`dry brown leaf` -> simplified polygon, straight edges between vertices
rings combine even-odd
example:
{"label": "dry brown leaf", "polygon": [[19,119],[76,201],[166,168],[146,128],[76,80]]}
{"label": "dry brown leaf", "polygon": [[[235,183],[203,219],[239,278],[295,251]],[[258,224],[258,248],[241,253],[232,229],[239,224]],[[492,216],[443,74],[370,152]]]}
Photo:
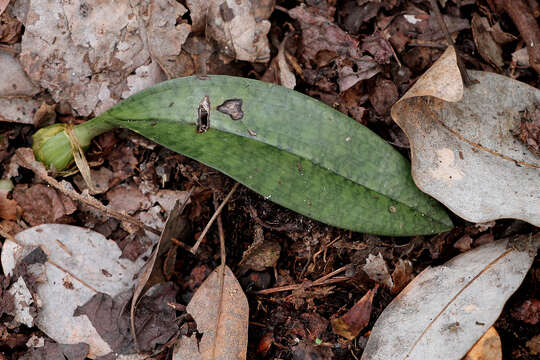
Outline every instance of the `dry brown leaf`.
{"label": "dry brown leaf", "polygon": [[7,7],[11,0],[0,0],[0,15],[5,11]]}
{"label": "dry brown leaf", "polygon": [[178,19],[187,12],[187,9],[175,0],[152,0],[150,7],[150,19],[147,32],[149,45],[150,50],[154,58],[159,64],[169,79],[183,75],[183,64],[176,64],[182,59],[178,56],[182,52],[182,47],[191,31],[191,26],[186,23],[181,23],[176,25]]}
{"label": "dry brown leaf", "polygon": [[233,59],[254,62],[267,62],[270,58],[270,50],[267,37],[271,23],[267,20],[273,10],[273,1],[229,0],[216,0],[212,1],[202,0],[191,0],[186,3],[192,15],[194,31],[201,31],[204,27],[207,36],[215,40],[219,45],[220,51]]}
{"label": "dry brown leaf", "polygon": [[261,80],[274,83],[281,85],[290,89],[294,89],[296,85],[296,78],[294,74],[290,69],[287,59],[286,55],[285,44],[289,37],[287,36],[281,43],[278,50],[278,53],[271,63]]}
{"label": "dry brown leaf", "polygon": [[250,246],[243,254],[242,259],[239,264],[239,267],[245,271],[249,270],[262,271],[269,267],[273,267],[279,259],[281,248],[278,242],[270,240],[265,240],[265,239],[262,227],[258,226],[255,229],[255,234],[253,243]]}
{"label": "dry brown leaf", "polygon": [[492,73],[469,71],[470,76],[479,82],[465,89],[457,66],[455,50],[450,47],[441,57],[392,108],[392,117],[405,132],[411,142],[412,176],[417,186],[423,191],[440,201],[462,218],[474,222],[485,222],[501,218],[516,218],[540,227],[540,159],[512,134],[512,130],[519,127],[522,112],[528,107],[540,102],[540,91],[523,83]]}
{"label": "dry brown leaf", "polygon": [[393,289],[393,282],[392,278],[389,273],[387,265],[380,252],[377,256],[370,254],[366,260],[366,262],[362,269],[369,277],[372,280],[387,287],[389,289]]}
{"label": "dry brown leaf", "polygon": [[137,350],[140,351],[140,347],[136,335],[137,334],[135,326],[135,312],[139,298],[142,294],[154,270],[154,266],[157,257],[160,253],[160,248],[161,244],[170,241],[171,237],[179,238],[184,231],[185,223],[181,216],[188,199],[181,204],[178,200],[175,204],[165,224],[165,226],[152,254],[142,270],[134,290],[133,297],[131,301],[130,314],[130,318],[131,332],[135,341]]}
{"label": "dry brown leaf", "polygon": [[[339,76],[338,83],[341,92],[345,91],[353,86],[359,81],[371,78],[381,70],[381,69],[375,60],[369,56],[363,56],[359,48],[359,41],[354,37],[344,31],[326,17],[315,7],[306,7],[303,3],[301,5],[289,10],[289,15],[300,22],[302,33],[302,55],[306,64],[310,67],[312,62],[317,63],[321,66],[327,64],[331,61],[335,60],[338,66],[338,72]],[[325,57],[323,62],[318,56]]]}
{"label": "dry brown leaf", "polygon": [[501,69],[504,65],[502,57],[502,50],[490,31],[490,27],[487,19],[476,14],[474,14],[471,22],[471,26],[474,40],[479,53],[485,61],[499,69]]}
{"label": "dry brown leaf", "polygon": [[500,338],[497,332],[494,327],[490,327],[486,332],[477,342],[473,347],[467,354],[462,360],[502,360],[502,347]]}
{"label": "dry brown leaf", "polygon": [[396,294],[403,290],[414,277],[412,264],[409,260],[405,260],[399,259],[392,274],[392,278],[394,286],[391,290],[392,294]]}
{"label": "dry brown leaf", "polygon": [[536,234],[513,239],[505,239],[487,244],[457,256],[443,265],[425,270],[416,277],[387,307],[380,316],[373,328],[362,357],[363,360],[460,360],[498,318],[507,300],[520,285],[533,262],[540,243],[540,233]]}
{"label": "dry brown leaf", "polygon": [[225,265],[221,266],[225,266],[223,288],[220,290],[219,267],[213,271],[196,292],[187,307],[187,312],[192,315],[197,324],[197,330],[202,336],[199,343],[194,333],[191,337],[182,336],[174,350],[173,360],[186,360],[199,359],[203,360],[226,359],[246,359],[249,312],[249,306],[245,295],[240,285],[231,270]]}
{"label": "dry brown leaf", "polygon": [[22,29],[22,24],[16,17],[12,16],[11,11],[5,11],[0,14],[0,42],[8,44],[14,44],[19,42]]}
{"label": "dry brown leaf", "polygon": [[[140,67],[146,67],[151,58],[146,39],[146,32],[143,15],[147,13],[150,0],[141,0],[135,5],[129,0],[119,0],[111,2],[104,2],[77,0],[67,2],[59,0],[34,0],[29,3],[25,23],[25,31],[22,39],[20,60],[30,78],[48,90],[56,101],[69,103],[78,114],[86,116],[94,112],[99,114],[118,102],[125,95],[129,94],[128,77]],[[15,3],[18,13],[25,13],[19,8],[25,5],[20,1]],[[173,12],[172,6],[168,11]]]}
{"label": "dry brown leaf", "polygon": [[535,336],[531,339],[532,340],[527,341],[526,345],[530,350],[533,355],[537,355],[540,354],[540,334]]}
{"label": "dry brown leaf", "polygon": [[8,199],[7,196],[8,192],[2,190],[0,193],[0,219],[13,221],[17,219],[21,212],[21,209],[16,201],[12,199]]}
{"label": "dry brown leaf", "polygon": [[331,320],[331,322],[334,333],[342,336],[352,341],[368,324],[371,316],[372,304],[374,296],[377,290],[377,286],[367,292],[358,302],[341,317]]}
{"label": "dry brown leaf", "polygon": [[37,184],[29,186],[25,184],[18,184],[13,191],[13,199],[20,205],[23,210],[23,218],[32,226],[49,223],[61,222],[68,215],[72,214],[77,208],[73,200],[62,194],[56,190],[44,184]]}

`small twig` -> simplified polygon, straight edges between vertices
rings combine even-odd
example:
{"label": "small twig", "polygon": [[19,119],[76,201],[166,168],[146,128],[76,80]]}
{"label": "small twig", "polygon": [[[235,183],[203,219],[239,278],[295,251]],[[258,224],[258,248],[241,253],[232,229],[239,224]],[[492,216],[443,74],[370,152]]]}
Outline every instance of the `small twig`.
{"label": "small twig", "polygon": [[221,212],[224,207],[239,185],[239,183],[236,183],[221,204],[215,211],[213,215],[200,235],[197,241],[191,249],[190,251],[195,255],[204,237],[213,223]]}
{"label": "small twig", "polygon": [[[435,13],[438,22],[442,30],[446,37],[449,46],[453,46],[455,49],[455,45],[444,20],[437,3],[436,0],[430,0],[433,10]],[[457,59],[457,63],[462,79],[463,83],[465,87],[470,87],[473,83],[469,76],[459,53],[456,48]]]}
{"label": "small twig", "polygon": [[16,55],[17,55],[21,52],[11,47],[6,45],[0,44],[0,50]]}
{"label": "small twig", "polygon": [[173,237],[170,240],[176,245],[184,249],[184,250],[191,251],[191,247],[187,245],[183,242]]}
{"label": "small twig", "polygon": [[315,286],[326,285],[339,282],[346,281],[350,279],[350,277],[342,276],[344,277],[338,277],[331,279],[330,278],[342,272],[346,271],[349,267],[349,265],[346,265],[316,280],[309,284],[298,284],[288,285],[267,289],[251,292],[254,294],[260,295],[269,294],[277,292],[288,291],[292,291],[301,288],[309,288]]}
{"label": "small twig", "polygon": [[[217,219],[218,230],[220,243],[220,254],[222,268],[226,263],[226,259],[225,240],[223,226],[221,215],[222,214],[218,214]],[[215,196],[215,192],[214,195],[214,206],[216,207],[218,204],[217,198]]]}
{"label": "small twig", "polygon": [[446,48],[447,47],[437,42],[426,40],[415,39],[411,39],[408,44],[408,46],[417,47],[423,47],[440,49],[441,50],[445,50]]}
{"label": "small twig", "polygon": [[352,278],[345,276],[341,276],[343,277],[338,277],[327,280],[323,282],[307,284],[298,284],[288,285],[267,289],[251,292],[253,294],[258,295],[262,295],[286,291],[293,291],[302,288],[307,289],[313,287],[333,284],[350,280]]}
{"label": "small twig", "polygon": [[289,12],[289,10],[284,7],[277,5],[276,6],[275,4],[274,9],[288,14]]}

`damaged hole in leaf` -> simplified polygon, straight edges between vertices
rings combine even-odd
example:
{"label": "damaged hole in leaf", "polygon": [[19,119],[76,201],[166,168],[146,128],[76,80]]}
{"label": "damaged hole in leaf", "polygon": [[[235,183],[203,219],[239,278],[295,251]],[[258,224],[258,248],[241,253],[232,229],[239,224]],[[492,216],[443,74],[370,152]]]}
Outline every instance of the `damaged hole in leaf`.
{"label": "damaged hole in leaf", "polygon": [[206,132],[210,127],[210,101],[208,96],[204,96],[200,103],[198,107],[197,124],[197,132],[202,133]]}
{"label": "damaged hole in leaf", "polygon": [[242,110],[242,106],[243,102],[241,99],[230,99],[228,100],[227,100],[222,104],[217,107],[217,110],[224,114],[228,115],[234,120],[240,120],[243,118],[244,114]]}

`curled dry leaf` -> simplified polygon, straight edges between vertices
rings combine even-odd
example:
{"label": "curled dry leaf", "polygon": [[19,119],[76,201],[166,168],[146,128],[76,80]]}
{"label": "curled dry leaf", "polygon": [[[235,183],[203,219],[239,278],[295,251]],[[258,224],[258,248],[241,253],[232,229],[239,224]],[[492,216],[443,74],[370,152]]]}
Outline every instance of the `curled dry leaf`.
{"label": "curled dry leaf", "polygon": [[41,308],[35,322],[40,329],[57,342],[68,344],[86,343],[90,346],[89,357],[105,355],[111,351],[110,347],[98,334],[86,316],[73,317],[76,308],[83,305],[96,293],[104,293],[113,297],[132,288],[136,281],[135,276],[145,264],[141,257],[135,262],[120,258],[121,251],[113,240],[108,240],[98,233],[78,227],[58,224],[45,224],[22,231],[15,236],[16,243],[7,239],[3,246],[1,256],[2,267],[5,274],[11,274],[17,263],[34,249],[39,246],[48,257],[44,267],[45,282],[37,284],[37,294],[41,302]]}
{"label": "curled dry leaf", "polygon": [[458,256],[441,266],[424,270],[397,296],[381,315],[373,328],[362,358],[366,360],[394,360],[398,359],[419,360],[427,359],[434,360],[460,360],[497,319],[501,312],[506,301],[520,285],[533,262],[540,242],[540,233],[533,236],[524,236],[513,240],[505,239],[481,246]]}
{"label": "curled dry leaf", "polygon": [[187,312],[192,315],[197,324],[197,332],[203,335],[198,343],[195,333],[190,337],[182,336],[174,350],[173,360],[196,359],[206,360],[221,359],[246,359],[249,312],[249,306],[245,295],[240,285],[231,270],[225,265],[223,287],[220,287],[219,268],[213,271],[196,292],[187,307]]}
{"label": "curled dry leaf", "polygon": [[487,332],[483,335],[462,360],[502,360],[502,347],[500,338],[497,332],[494,327],[490,327]]}
{"label": "curled dry leaf", "polygon": [[469,71],[470,76],[479,82],[465,89],[457,66],[455,50],[450,46],[441,57],[392,108],[392,117],[405,132],[411,142],[412,175],[417,187],[440,201],[461,217],[471,222],[485,222],[501,218],[516,218],[540,227],[540,158],[531,152],[512,132],[520,126],[521,113],[528,107],[540,102],[540,91],[523,83],[492,73]]}

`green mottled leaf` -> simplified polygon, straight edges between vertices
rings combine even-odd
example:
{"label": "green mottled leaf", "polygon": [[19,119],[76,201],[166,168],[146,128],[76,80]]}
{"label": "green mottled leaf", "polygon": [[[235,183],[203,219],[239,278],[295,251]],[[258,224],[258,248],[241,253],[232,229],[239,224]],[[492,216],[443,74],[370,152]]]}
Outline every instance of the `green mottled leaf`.
{"label": "green mottled leaf", "polygon": [[[386,235],[405,235],[437,233],[452,228],[452,222],[439,204],[416,188],[411,178],[409,162],[391,146],[367,128],[317,100],[283,87],[254,80],[225,76],[187,77],[165,82],[134,95],[94,120],[130,129],[168,148],[197,160],[221,171],[272,201],[324,223],[351,230]],[[209,129],[201,134],[196,131],[198,108],[206,96],[209,101]],[[240,102],[242,113],[237,112]]]}

